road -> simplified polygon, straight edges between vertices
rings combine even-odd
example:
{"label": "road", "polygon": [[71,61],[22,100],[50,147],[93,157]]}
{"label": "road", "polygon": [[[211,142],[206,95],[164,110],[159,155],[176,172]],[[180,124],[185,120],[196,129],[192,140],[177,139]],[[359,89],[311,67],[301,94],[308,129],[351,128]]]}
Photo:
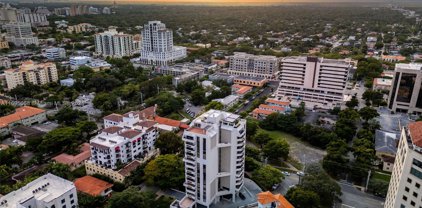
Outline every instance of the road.
{"label": "road", "polygon": [[384,204],[385,199],[368,194],[357,189],[350,184],[346,183],[339,182],[339,186],[340,185],[342,190],[342,194],[341,198],[342,202],[337,204],[336,207],[343,208],[382,208]]}
{"label": "road", "polygon": [[290,187],[298,184],[299,182],[299,176],[294,173],[291,173],[291,175],[285,177],[280,185],[277,189],[272,192],[275,193],[279,193],[283,195],[285,195],[290,188]]}
{"label": "road", "polygon": [[[357,100],[358,98],[359,104],[358,109],[360,109],[366,106],[366,104],[365,106],[366,101],[362,99],[362,96],[365,91],[366,91],[366,87],[364,87],[364,83],[362,82],[357,82],[355,86],[350,90],[346,90],[345,93],[345,95],[350,95],[352,96],[356,94]],[[346,107],[344,102],[343,106],[344,104],[343,108],[347,108]]]}
{"label": "road", "polygon": [[250,101],[248,104],[244,105],[239,109],[238,109],[236,113],[239,113],[247,110],[253,105],[253,101],[260,98],[264,96],[267,96],[273,93],[275,93],[278,87],[279,82],[275,81],[271,81],[267,84],[269,85],[263,90],[265,91],[262,92],[255,96],[257,97],[251,98],[248,100]]}

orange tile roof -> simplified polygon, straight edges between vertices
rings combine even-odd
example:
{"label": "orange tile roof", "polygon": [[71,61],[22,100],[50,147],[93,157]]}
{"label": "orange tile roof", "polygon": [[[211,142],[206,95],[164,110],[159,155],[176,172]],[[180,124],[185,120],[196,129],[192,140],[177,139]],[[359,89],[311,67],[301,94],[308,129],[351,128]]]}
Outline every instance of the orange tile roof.
{"label": "orange tile roof", "polygon": [[91,176],[86,176],[79,178],[74,181],[75,186],[78,191],[94,196],[98,196],[104,191],[110,188],[114,185],[112,184],[107,182],[96,178]]}
{"label": "orange tile roof", "polygon": [[290,102],[288,101],[281,101],[273,99],[268,99],[264,102],[269,103],[273,103],[279,105],[286,105],[284,106],[290,105]]}
{"label": "orange tile roof", "polygon": [[124,167],[120,170],[118,172],[122,175],[126,177],[130,175],[132,171],[133,171],[142,164],[139,161],[135,160],[133,161]]}
{"label": "orange tile roof", "polygon": [[257,194],[257,198],[258,202],[262,205],[268,204],[274,202],[276,202],[277,206],[277,208],[294,208],[294,206],[283,196],[279,194],[277,194],[275,195],[268,191],[266,192],[262,192]]}
{"label": "orange tile roof", "polygon": [[237,86],[235,88],[239,89],[235,92],[238,94],[244,94],[250,91],[250,89],[251,91],[253,87],[249,86],[239,85],[237,83]]}
{"label": "orange tile roof", "polygon": [[410,136],[412,140],[412,143],[417,146],[422,148],[422,121],[418,121],[418,122],[409,123],[408,128],[409,128]]}
{"label": "orange tile roof", "polygon": [[171,126],[178,128],[181,127],[181,121],[170,119],[158,116],[155,116],[155,121],[160,124]]}
{"label": "orange tile roof", "polygon": [[119,114],[113,113],[109,115],[108,115],[103,118],[105,120],[110,120],[116,122],[122,122],[123,120],[123,116]]}
{"label": "orange tile roof", "polygon": [[285,108],[278,106],[272,106],[264,104],[260,104],[259,108],[261,109],[268,110],[266,109],[271,109],[270,112],[271,110],[276,111],[285,111]]}
{"label": "orange tile roof", "polygon": [[256,108],[255,108],[252,113],[255,114],[262,114],[269,115],[275,112],[267,110]]}
{"label": "orange tile roof", "polygon": [[381,58],[384,59],[389,59],[393,60],[402,61],[406,60],[406,57],[398,55],[382,55]]}
{"label": "orange tile roof", "polygon": [[24,107],[17,108],[15,112],[16,113],[11,114],[6,116],[0,117],[0,127],[5,127],[9,125],[11,123],[30,117],[40,114],[45,112],[45,110],[29,106],[22,106]]}
{"label": "orange tile roof", "polygon": [[134,137],[141,134],[141,132],[134,130],[130,129],[128,130],[127,130],[118,134],[121,136],[129,139],[135,138]]}
{"label": "orange tile roof", "polygon": [[109,134],[114,134],[118,132],[123,129],[123,128],[116,126],[112,126],[107,128],[106,128],[101,131],[104,132],[105,132]]}
{"label": "orange tile roof", "polygon": [[84,143],[81,148],[81,153],[80,153],[76,155],[71,155],[64,153],[61,154],[51,159],[59,163],[65,164],[70,166],[78,164],[85,160],[89,159],[89,158],[91,155],[90,146],[88,143]]}

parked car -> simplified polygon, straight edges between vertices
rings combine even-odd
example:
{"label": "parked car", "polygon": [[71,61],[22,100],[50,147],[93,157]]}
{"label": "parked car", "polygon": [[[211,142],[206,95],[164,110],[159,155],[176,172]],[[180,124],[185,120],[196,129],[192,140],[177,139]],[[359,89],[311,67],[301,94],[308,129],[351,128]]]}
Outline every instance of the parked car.
{"label": "parked car", "polygon": [[290,176],[290,173],[286,171],[282,171],[282,174],[286,176]]}
{"label": "parked car", "polygon": [[274,184],[272,187],[273,190],[275,190],[281,185],[279,184]]}
{"label": "parked car", "polygon": [[296,174],[299,176],[304,176],[305,175],[304,172],[300,171],[299,170]]}

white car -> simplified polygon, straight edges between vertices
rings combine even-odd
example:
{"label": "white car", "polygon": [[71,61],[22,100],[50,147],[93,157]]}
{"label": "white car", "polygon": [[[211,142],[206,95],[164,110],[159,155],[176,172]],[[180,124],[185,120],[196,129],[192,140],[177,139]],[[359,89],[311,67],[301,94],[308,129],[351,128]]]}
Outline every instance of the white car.
{"label": "white car", "polygon": [[283,174],[286,176],[290,176],[290,173],[286,171],[282,171],[282,175]]}
{"label": "white car", "polygon": [[299,170],[296,174],[299,176],[304,176],[305,175],[304,172],[300,171]]}

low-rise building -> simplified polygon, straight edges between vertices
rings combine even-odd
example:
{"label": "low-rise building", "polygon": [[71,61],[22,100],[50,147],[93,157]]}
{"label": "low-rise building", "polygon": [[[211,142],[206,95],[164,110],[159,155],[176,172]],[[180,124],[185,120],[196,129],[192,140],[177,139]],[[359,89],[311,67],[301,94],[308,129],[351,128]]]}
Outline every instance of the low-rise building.
{"label": "low-rise building", "polygon": [[11,60],[7,57],[0,57],[0,67],[4,67],[6,69],[11,68],[12,64],[11,65]]}
{"label": "low-rise building", "polygon": [[60,80],[60,84],[61,86],[72,87],[74,85],[75,81],[73,78],[65,78],[67,79]]}
{"label": "low-rise building", "polygon": [[21,125],[30,126],[34,124],[41,123],[47,120],[46,113],[46,111],[41,109],[29,106],[24,106],[16,109],[14,113],[6,116],[0,117],[0,135],[6,135],[10,133],[12,128],[17,125]]}
{"label": "low-rise building", "polygon": [[66,58],[66,52],[64,48],[58,48],[54,47],[56,48],[49,48],[45,50],[45,56],[48,58],[46,59],[53,60]]}
{"label": "low-rise building", "polygon": [[294,207],[283,195],[279,194],[272,194],[272,193],[268,191],[266,192],[262,192],[258,194],[257,195],[258,208],[294,208]]}
{"label": "low-rise building", "polygon": [[86,64],[91,61],[92,58],[87,56],[73,56],[69,58],[69,63],[73,69],[77,69],[78,67]]}
{"label": "low-rise building", "polygon": [[41,136],[45,134],[45,132],[43,132],[37,129],[22,125],[18,125],[18,126],[12,128],[12,136],[15,141],[16,139],[17,144],[20,145],[26,145],[27,141],[31,140],[32,139],[40,138]]}
{"label": "low-rise building", "polygon": [[236,84],[245,85],[255,87],[262,87],[269,81],[265,78],[261,77],[256,77],[240,76],[236,76],[233,81]]}
{"label": "low-rise building", "polygon": [[397,55],[381,55],[381,59],[384,61],[391,62],[396,62],[405,61],[406,59],[406,57],[405,56]]}
{"label": "low-rise building", "polygon": [[70,33],[74,33],[89,32],[97,30],[95,26],[88,23],[80,23],[80,24],[69,26],[68,25],[67,32]]}
{"label": "low-rise building", "polygon": [[92,59],[85,65],[91,68],[94,72],[97,72],[105,70],[110,69],[112,65],[105,61],[100,59]]}
{"label": "low-rise building", "polygon": [[392,79],[382,78],[374,78],[373,83],[373,90],[388,90],[388,92],[391,88],[392,83]]}
{"label": "low-rise building", "polygon": [[5,49],[9,48],[9,44],[8,41],[0,41],[0,49]]}
{"label": "low-rise building", "polygon": [[75,155],[70,155],[66,153],[59,154],[59,155],[51,159],[57,163],[59,163],[64,164],[69,166],[71,170],[74,170],[84,165],[85,161],[89,159],[91,156],[90,145],[87,143],[83,143],[80,149],[80,153]]}
{"label": "low-rise building", "polygon": [[77,190],[77,191],[93,196],[109,196],[111,193],[113,184],[94,177],[92,176],[83,176],[85,177],[77,178],[74,182],[75,186]]}
{"label": "low-rise building", "polygon": [[264,104],[258,105],[260,106],[252,111],[252,115],[255,119],[259,119],[260,120],[264,119],[269,115],[273,113],[279,113],[284,114],[291,111],[290,104],[290,102],[288,101],[281,101],[273,99],[267,99]]}
{"label": "low-rise building", "polygon": [[241,97],[242,97],[246,94],[250,92],[252,92],[253,87],[249,86],[241,85],[237,84],[233,84],[235,85],[232,85],[232,90],[233,94],[237,95]]}
{"label": "low-rise building", "polygon": [[72,182],[49,173],[38,178],[24,186],[4,196],[0,197],[0,208],[20,208],[24,207],[29,208],[42,208],[49,207],[47,208],[55,207],[60,208],[64,207],[73,208],[78,208],[78,199],[76,190],[75,186]]}
{"label": "low-rise building", "polygon": [[380,158],[383,156],[390,156],[394,157],[396,155],[398,142],[399,137],[400,136],[395,133],[388,132],[381,130],[376,130],[375,135],[375,146],[376,156]]}
{"label": "low-rise building", "polygon": [[35,85],[44,85],[49,83],[58,81],[58,74],[57,69],[55,64],[51,62],[37,64],[32,61],[27,61],[22,63],[22,65],[15,69],[11,69],[5,70],[6,81],[8,90],[13,89],[19,85],[23,85],[27,82],[31,83]]}
{"label": "low-rise building", "polygon": [[394,166],[395,158],[395,157],[384,155],[381,158],[382,166],[382,170],[386,172],[392,172]]}
{"label": "low-rise building", "polygon": [[216,101],[220,103],[224,106],[225,109],[227,109],[234,105],[235,104],[239,101],[239,96],[235,95],[229,95],[223,98],[217,99],[212,100],[215,101]]}

